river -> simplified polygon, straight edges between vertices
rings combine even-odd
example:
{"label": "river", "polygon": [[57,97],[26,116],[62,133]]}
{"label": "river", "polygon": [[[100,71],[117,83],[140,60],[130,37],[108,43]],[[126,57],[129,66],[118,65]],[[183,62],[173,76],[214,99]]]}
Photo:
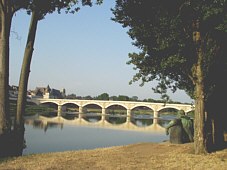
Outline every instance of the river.
{"label": "river", "polygon": [[161,142],[169,139],[165,134],[164,127],[169,121],[172,117],[168,117],[159,120],[159,124],[154,124],[153,118],[146,115],[143,115],[135,118],[129,122],[125,122],[126,118],[125,117],[109,116],[109,118],[102,122],[100,121],[100,117],[95,115],[91,116],[84,116],[80,121],[76,120],[71,120],[70,117],[67,120],[66,117],[53,117],[49,118],[37,115],[30,117],[26,117],[25,122],[25,137],[26,147],[23,151],[23,155],[38,153],[55,152],[73,150],[78,150],[91,149],[115,146],[131,144],[143,142]]}

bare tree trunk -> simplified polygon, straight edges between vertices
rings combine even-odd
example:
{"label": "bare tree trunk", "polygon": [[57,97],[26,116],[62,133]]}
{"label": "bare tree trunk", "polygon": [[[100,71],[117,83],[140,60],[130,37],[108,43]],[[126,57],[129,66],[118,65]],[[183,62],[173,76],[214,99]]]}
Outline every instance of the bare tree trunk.
{"label": "bare tree trunk", "polygon": [[6,8],[3,9],[2,5],[0,8],[0,135],[4,134],[5,133],[9,133],[11,127],[10,123],[9,106],[9,40],[10,30],[11,26],[12,16],[10,12],[6,11]]}
{"label": "bare tree trunk", "polygon": [[36,13],[35,10],[32,14],[31,18],[29,31],[28,34],[26,46],[24,54],[23,62],[20,75],[19,88],[17,104],[17,111],[14,124],[14,130],[22,130],[24,129],[24,125],[23,114],[25,113],[25,109],[27,96],[27,88],[30,70],[30,68],[34,46],[35,39],[38,21],[37,11]]}
{"label": "bare tree trunk", "polygon": [[0,8],[0,157],[4,157],[13,155],[13,143],[15,143],[15,140],[13,140],[11,130],[10,116],[9,109],[9,40],[10,32],[12,17],[12,13],[10,3],[9,1],[1,1]]}

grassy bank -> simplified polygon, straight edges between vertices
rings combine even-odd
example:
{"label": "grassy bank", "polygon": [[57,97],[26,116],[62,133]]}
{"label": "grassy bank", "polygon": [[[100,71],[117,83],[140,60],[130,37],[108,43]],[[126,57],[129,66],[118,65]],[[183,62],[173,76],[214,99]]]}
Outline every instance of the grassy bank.
{"label": "grassy bank", "polygon": [[154,143],[144,143],[124,146],[105,148],[92,150],[76,151],[72,151],[53,153],[31,155],[5,160],[0,163],[0,170],[13,169],[23,169],[27,170],[34,169],[38,170],[57,169],[62,169],[66,170],[70,169],[75,169],[82,170],[80,169],[105,170],[118,170],[122,169],[127,170],[147,170],[158,169],[162,170],[166,169],[171,170],[182,169],[189,170],[207,170],[211,169],[226,170],[227,166],[227,149],[210,154],[206,155],[193,155],[193,144],[186,144],[176,145],[167,143],[156,144]]}

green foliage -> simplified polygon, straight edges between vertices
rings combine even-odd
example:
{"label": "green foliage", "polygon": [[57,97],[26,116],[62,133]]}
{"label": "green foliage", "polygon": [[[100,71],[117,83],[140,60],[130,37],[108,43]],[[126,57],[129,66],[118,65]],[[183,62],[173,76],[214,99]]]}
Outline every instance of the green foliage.
{"label": "green foliage", "polygon": [[118,98],[119,101],[129,101],[129,97],[124,95],[119,95]]}
{"label": "green foliage", "polygon": [[[26,106],[25,110],[25,114],[23,115],[27,116],[34,115],[38,113],[46,113],[53,112],[54,110],[54,109],[44,105],[36,105],[32,103],[27,103]],[[10,101],[10,115],[13,116],[14,116],[16,112],[17,104],[15,101]]]}
{"label": "green foliage", "polygon": [[70,94],[66,96],[66,99],[76,99],[77,95],[76,97],[76,94]]}
{"label": "green foliage", "polygon": [[[226,0],[193,0],[179,0],[168,1],[160,0],[159,1],[153,0],[146,1],[140,0],[129,1],[123,0],[116,0],[116,5],[114,9],[112,9],[114,16],[113,20],[119,23],[124,27],[129,27],[128,35],[133,39],[133,44],[142,51],[138,53],[130,53],[129,56],[130,60],[128,64],[134,64],[134,69],[138,71],[135,75],[130,83],[137,81],[141,81],[141,85],[152,80],[156,80],[160,83],[158,85],[154,90],[155,92],[163,94],[163,100],[170,100],[166,94],[168,87],[174,92],[178,89],[184,89],[193,99],[194,95],[194,83],[195,79],[194,75],[194,68],[197,60],[196,55],[197,46],[193,43],[193,34],[195,21],[199,21],[200,30],[195,30],[201,32],[201,38],[200,42],[206,57],[203,63],[203,70],[205,74],[205,80],[206,84],[205,91],[208,96],[212,91],[212,87],[217,83],[211,80],[211,69],[215,65],[217,65],[217,61],[220,57],[227,38],[227,4]],[[227,67],[222,64],[222,68]]]}
{"label": "green foliage", "polygon": [[133,96],[129,99],[132,101],[138,101],[138,97],[137,96]]}
{"label": "green foliage", "polygon": [[36,106],[38,105],[26,105],[25,114],[25,116],[28,116],[38,114],[40,113],[45,114],[56,111],[54,109],[47,106],[40,105]]}
{"label": "green foliage", "polygon": [[116,96],[111,96],[109,99],[109,100],[116,101],[118,100],[118,97]]}
{"label": "green foliage", "polygon": [[[25,8],[27,9],[27,13],[30,14],[34,11],[38,12],[39,18],[39,19],[43,19],[44,18],[46,14],[55,12],[56,10],[59,14],[63,10],[66,12],[64,13],[69,13],[74,14],[74,13],[79,11],[82,5],[83,6],[92,6],[93,3],[92,0],[53,0],[29,0],[31,1],[26,0],[27,4]],[[102,2],[102,0],[97,0],[96,3],[97,4],[101,4]],[[24,1],[20,1],[23,3],[24,3]]]}
{"label": "green foliage", "polygon": [[97,100],[109,100],[109,94],[105,93],[104,93],[100,95],[95,98]]}

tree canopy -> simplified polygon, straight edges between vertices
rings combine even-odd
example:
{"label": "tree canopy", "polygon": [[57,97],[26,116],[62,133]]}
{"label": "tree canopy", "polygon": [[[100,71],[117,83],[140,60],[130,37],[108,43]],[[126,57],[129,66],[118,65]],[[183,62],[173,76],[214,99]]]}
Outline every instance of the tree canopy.
{"label": "tree canopy", "polygon": [[113,10],[115,17],[113,20],[120,23],[124,27],[129,27],[128,35],[134,40],[133,44],[142,50],[140,53],[130,53],[129,56],[130,60],[127,64],[134,64],[134,69],[138,70],[131,82],[142,80],[142,85],[146,82],[153,80],[158,80],[159,84],[154,91],[161,93],[165,93],[168,87],[174,91],[178,88],[183,89],[194,99],[194,81],[193,68],[196,61],[196,48],[193,42],[193,22],[200,21],[200,30],[203,41],[207,44],[203,46],[206,48],[206,61],[204,61],[204,70],[208,72],[212,63],[210,62],[218,53],[224,44],[223,42],[227,32],[227,19],[226,0],[207,0],[197,0],[192,1],[180,0],[168,1],[162,0],[158,1],[154,0],[145,1],[139,0],[132,1],[122,0],[117,0],[115,8]]}
{"label": "tree canopy", "polygon": [[128,64],[134,64],[134,69],[138,71],[132,80],[132,82],[141,80],[142,84],[156,79],[159,83],[154,90],[159,93],[164,94],[163,97],[168,98],[166,92],[168,88],[172,89],[174,93],[177,89],[184,89],[191,97],[195,99],[195,139],[195,153],[206,153],[210,151],[211,145],[221,145],[223,138],[223,118],[226,118],[223,107],[224,102],[213,103],[221,98],[226,91],[223,87],[226,83],[226,79],[219,75],[227,73],[227,67],[226,50],[225,46],[227,39],[227,4],[226,0],[174,0],[170,1],[160,0],[136,0],[132,1],[124,0],[116,0],[116,6],[112,10],[115,16],[113,20],[120,23],[124,27],[129,27],[128,35],[134,40],[133,44],[141,50],[139,53],[129,53],[130,60]]}

